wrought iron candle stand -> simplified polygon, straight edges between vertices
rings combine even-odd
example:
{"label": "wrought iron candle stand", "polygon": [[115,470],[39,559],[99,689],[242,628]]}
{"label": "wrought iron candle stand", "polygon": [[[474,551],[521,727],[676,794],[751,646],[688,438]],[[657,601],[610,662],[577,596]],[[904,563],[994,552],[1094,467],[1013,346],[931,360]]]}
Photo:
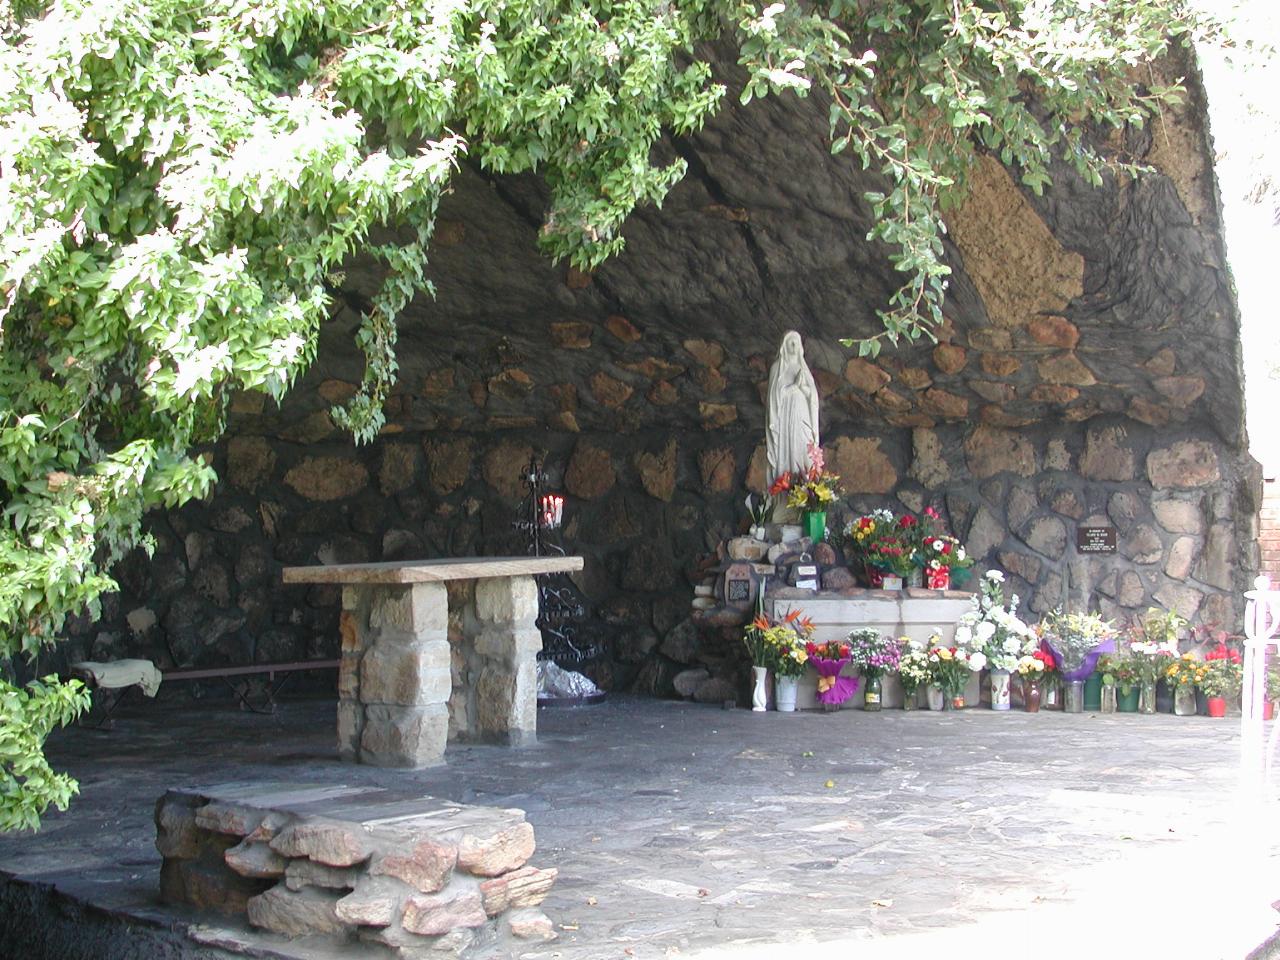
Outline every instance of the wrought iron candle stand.
{"label": "wrought iron candle stand", "polygon": [[[537,624],[543,637],[543,648],[538,655],[538,660],[549,660],[566,670],[575,670],[584,663],[596,659],[602,653],[600,644],[582,639],[578,634],[578,623],[586,617],[586,600],[566,573],[537,575],[539,606]],[[550,538],[551,533],[560,529],[563,518],[564,497],[545,491],[546,476],[535,456],[525,469],[523,478],[527,491],[520,515],[513,525],[526,534],[528,553],[535,556],[565,553],[564,548]],[[585,697],[538,697],[540,706],[599,702],[604,698],[604,692]]]}

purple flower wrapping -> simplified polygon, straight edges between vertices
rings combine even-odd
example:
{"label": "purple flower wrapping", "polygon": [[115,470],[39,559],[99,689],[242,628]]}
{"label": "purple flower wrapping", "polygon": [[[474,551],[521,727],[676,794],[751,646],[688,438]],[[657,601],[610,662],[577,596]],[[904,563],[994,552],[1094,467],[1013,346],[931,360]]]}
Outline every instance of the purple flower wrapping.
{"label": "purple flower wrapping", "polygon": [[840,676],[841,670],[850,662],[850,658],[835,659],[816,657],[810,657],[808,662],[812,664],[820,677],[834,678],[834,683],[824,691],[820,689],[816,696],[817,702],[825,704],[841,704],[851,697],[858,687],[858,678]]}
{"label": "purple flower wrapping", "polygon": [[1060,674],[1065,681],[1085,680],[1094,672],[1097,663],[1102,655],[1115,652],[1115,643],[1113,637],[1100,642],[1085,656],[1080,667],[1074,670],[1064,670],[1063,665],[1063,659],[1059,653],[1047,639],[1042,639],[1041,644],[1054,658]]}

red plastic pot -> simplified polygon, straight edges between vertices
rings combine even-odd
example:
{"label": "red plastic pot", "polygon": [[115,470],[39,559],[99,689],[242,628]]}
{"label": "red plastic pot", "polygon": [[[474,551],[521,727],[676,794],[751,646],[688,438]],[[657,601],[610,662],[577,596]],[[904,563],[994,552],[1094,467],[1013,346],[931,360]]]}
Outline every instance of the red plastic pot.
{"label": "red plastic pot", "polygon": [[1221,718],[1226,716],[1226,700],[1222,697],[1207,697],[1208,716],[1214,718]]}
{"label": "red plastic pot", "polygon": [[1263,714],[1263,718],[1266,722],[1274,719],[1275,701],[1266,700],[1268,701],[1264,701]]}

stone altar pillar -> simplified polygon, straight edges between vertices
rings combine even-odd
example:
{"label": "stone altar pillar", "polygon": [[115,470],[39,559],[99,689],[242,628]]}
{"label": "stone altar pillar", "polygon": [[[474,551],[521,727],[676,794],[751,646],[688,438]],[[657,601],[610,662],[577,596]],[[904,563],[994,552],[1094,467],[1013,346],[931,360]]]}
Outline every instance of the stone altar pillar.
{"label": "stone altar pillar", "polygon": [[479,581],[476,586],[476,615],[482,626],[476,640],[476,649],[485,659],[476,687],[476,716],[474,733],[482,740],[520,746],[536,742],[537,679],[536,656],[542,647],[542,636],[536,625],[538,613],[538,590],[534,578],[526,576]]}

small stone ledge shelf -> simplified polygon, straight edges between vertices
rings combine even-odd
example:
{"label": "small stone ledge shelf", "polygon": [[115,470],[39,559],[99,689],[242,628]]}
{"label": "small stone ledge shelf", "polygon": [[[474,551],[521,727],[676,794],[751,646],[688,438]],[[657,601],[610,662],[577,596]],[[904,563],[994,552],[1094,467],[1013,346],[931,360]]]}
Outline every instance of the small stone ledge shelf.
{"label": "small stone ledge shelf", "polygon": [[554,939],[551,921],[537,908],[549,893],[558,871],[527,865],[535,847],[533,830],[521,810],[462,805],[427,797],[411,797],[374,787],[327,787],[266,783],[241,783],[166,792],[156,805],[157,847],[163,859],[160,881],[163,902],[246,917],[251,926],[287,937],[318,936],[335,945],[368,944],[373,954],[408,958],[456,955],[474,944],[500,947],[505,942]]}

